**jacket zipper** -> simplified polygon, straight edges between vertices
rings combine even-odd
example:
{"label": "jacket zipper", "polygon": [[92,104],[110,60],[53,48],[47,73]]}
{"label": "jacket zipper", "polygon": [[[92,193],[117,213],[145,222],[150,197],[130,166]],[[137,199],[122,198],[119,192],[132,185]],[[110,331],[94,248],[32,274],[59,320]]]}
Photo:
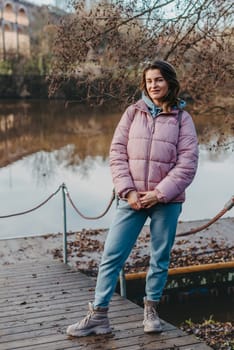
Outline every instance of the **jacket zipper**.
{"label": "jacket zipper", "polygon": [[153,136],[155,129],[155,122],[156,118],[153,118],[153,123],[151,129],[151,138],[149,144],[148,151],[147,164],[145,178],[145,186],[147,192],[148,190],[148,186],[149,168],[150,158],[152,142],[153,140]]}

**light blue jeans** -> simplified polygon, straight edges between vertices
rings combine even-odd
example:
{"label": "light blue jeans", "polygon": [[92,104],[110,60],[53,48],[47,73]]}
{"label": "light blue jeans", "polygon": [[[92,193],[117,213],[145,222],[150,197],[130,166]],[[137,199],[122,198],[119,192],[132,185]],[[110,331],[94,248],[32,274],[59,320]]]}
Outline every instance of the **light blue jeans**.
{"label": "light blue jeans", "polygon": [[146,280],[146,296],[148,300],[159,301],[161,297],[167,278],[170,259],[170,253],[174,242],[178,218],[181,212],[182,204],[180,203],[157,204],[148,209],[142,209],[138,211],[133,210],[126,201],[118,200],[116,213],[106,239],[101,262],[99,269],[95,293],[94,306],[107,307],[115,290],[118,279],[119,273],[128,257],[148,217],[151,219],[150,224],[151,239],[150,250],[150,262]]}

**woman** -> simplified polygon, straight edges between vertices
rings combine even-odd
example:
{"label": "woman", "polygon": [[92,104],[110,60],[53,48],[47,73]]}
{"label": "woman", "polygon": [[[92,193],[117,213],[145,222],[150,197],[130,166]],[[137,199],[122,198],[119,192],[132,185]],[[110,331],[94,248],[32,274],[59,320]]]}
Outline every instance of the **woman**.
{"label": "woman", "polygon": [[67,334],[74,336],[84,336],[92,333],[103,334],[111,332],[108,316],[108,306],[115,289],[119,273],[131,251],[142,228],[147,218],[150,218],[151,246],[151,251],[149,268],[147,273],[144,303],[144,329],[145,333],[156,332],[161,332],[162,328],[157,311],[157,306],[162,295],[167,278],[170,254],[174,241],[178,219],[185,199],[185,190],[192,181],[196,173],[198,158],[198,151],[196,131],[191,117],[187,112],[181,110],[184,104],[178,99],[179,85],[175,70],[172,65],[164,61],[156,61],[145,68],[142,75],[142,98],[127,108],[122,117],[115,131],[110,150],[110,165],[115,189],[118,195],[118,204],[115,216],[107,237],[97,279],[94,302],[89,304],[89,311],[87,316],[79,322],[68,327]]}

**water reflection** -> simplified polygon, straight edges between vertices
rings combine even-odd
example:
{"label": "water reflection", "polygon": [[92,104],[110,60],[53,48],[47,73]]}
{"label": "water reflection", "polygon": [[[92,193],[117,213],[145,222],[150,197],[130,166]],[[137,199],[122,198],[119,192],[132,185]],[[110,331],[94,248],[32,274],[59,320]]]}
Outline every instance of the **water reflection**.
{"label": "water reflection", "polygon": [[[0,189],[1,193],[0,206],[0,215],[11,213],[31,208],[42,201],[64,181],[68,187],[73,199],[85,215],[95,216],[101,213],[111,197],[112,185],[108,164],[109,145],[116,125],[122,112],[105,109],[93,110],[81,106],[71,105],[65,109],[63,102],[47,101],[33,101],[29,102],[15,101],[1,101],[0,112]],[[213,142],[210,132],[206,144],[201,144],[200,148],[201,152],[198,174],[193,184],[187,192],[188,199],[185,205],[181,220],[193,220],[211,217],[217,213],[233,193],[232,182],[234,171],[234,152],[230,149],[220,148],[210,152],[208,144]],[[0,221],[0,236],[10,236],[39,234],[49,232],[58,232],[62,230],[62,206],[60,194],[47,205],[34,213],[23,216]],[[108,227],[113,213],[113,208],[103,219],[96,221],[83,220],[69,207],[68,214],[68,222],[70,231],[86,227]],[[220,121],[205,119],[208,124],[213,127],[213,138],[216,130],[220,129]],[[233,142],[234,138],[231,129],[226,129],[226,141]],[[194,118],[198,130],[204,130],[199,123],[199,119]],[[204,132],[198,136],[204,140]]]}
{"label": "water reflection", "polygon": [[58,155],[62,161],[68,161],[67,156],[69,156],[69,164],[79,164],[88,156],[98,156],[107,157],[110,142],[114,128],[119,118],[119,113],[115,113],[104,110],[97,111],[85,108],[72,106],[66,109],[63,102],[48,101],[20,102],[5,102],[1,102],[0,115],[0,167],[4,166],[27,155],[43,150],[46,151],[52,151],[60,149],[70,143],[74,146],[73,151],[68,148]]}

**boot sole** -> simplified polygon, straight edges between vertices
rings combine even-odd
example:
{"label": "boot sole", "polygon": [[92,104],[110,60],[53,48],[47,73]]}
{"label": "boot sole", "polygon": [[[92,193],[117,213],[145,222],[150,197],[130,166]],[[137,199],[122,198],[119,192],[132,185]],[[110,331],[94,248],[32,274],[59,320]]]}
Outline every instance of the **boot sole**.
{"label": "boot sole", "polygon": [[147,333],[161,333],[162,332],[162,328],[157,328],[159,329],[144,329],[144,332]]}
{"label": "boot sole", "polygon": [[67,333],[68,336],[77,337],[81,337],[91,335],[100,335],[107,334],[112,332],[111,328],[105,328],[98,327],[87,330],[80,330],[71,334],[72,333]]}

